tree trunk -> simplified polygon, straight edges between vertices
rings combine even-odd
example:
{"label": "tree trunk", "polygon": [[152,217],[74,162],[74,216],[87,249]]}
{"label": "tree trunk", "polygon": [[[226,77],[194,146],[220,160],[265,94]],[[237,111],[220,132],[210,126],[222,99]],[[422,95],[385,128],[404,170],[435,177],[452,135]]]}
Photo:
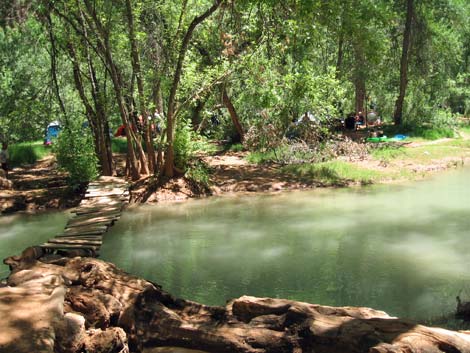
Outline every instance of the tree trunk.
{"label": "tree trunk", "polygon": [[[0,315],[12,319],[0,321],[3,351],[20,353],[39,352],[135,352],[150,351],[154,348],[167,346],[198,350],[210,353],[349,353],[470,352],[470,335],[465,331],[459,332],[423,326],[409,321],[391,317],[384,312],[367,308],[333,307],[288,300],[244,296],[231,301],[223,307],[215,307],[175,298],[156,285],[125,273],[113,265],[96,259],[75,257],[47,260],[47,255],[39,262],[35,261],[36,252],[23,252],[32,258],[10,258],[4,261],[15,269],[8,279],[7,286],[0,288],[0,296],[3,300]],[[35,315],[23,315],[33,307]]]}
{"label": "tree trunk", "polygon": [[394,121],[395,125],[401,125],[402,123],[403,105],[408,81],[407,76],[407,72],[409,57],[409,53],[411,42],[412,23],[413,15],[413,0],[407,0],[407,11],[406,16],[405,29],[403,37],[403,42],[402,55],[400,65],[400,83],[399,94],[395,104]]}
{"label": "tree trunk", "polygon": [[222,0],[215,0],[212,6],[201,15],[194,18],[187,30],[182,42],[179,52],[177,64],[175,70],[172,84],[168,101],[167,124],[167,146],[165,160],[164,175],[170,178],[174,176],[174,132],[175,126],[174,115],[176,107],[176,95],[180,81],[183,63],[189,44],[191,38],[196,27],[218,9],[222,2]]}
{"label": "tree trunk", "polygon": [[64,117],[65,121],[67,121],[67,115],[64,103],[61,96],[57,76],[57,51],[55,39],[54,37],[52,20],[48,12],[46,16],[47,21],[49,37],[51,45],[50,60],[51,58],[51,72],[53,87],[54,91],[62,113]]}
{"label": "tree trunk", "polygon": [[155,152],[152,139],[151,128],[148,118],[149,114],[145,100],[144,92],[144,88],[140,63],[140,60],[137,46],[137,42],[135,37],[134,22],[132,7],[130,0],[126,0],[126,13],[128,21],[129,35],[129,39],[131,46],[131,59],[134,72],[136,78],[138,91],[139,109],[141,114],[144,133],[144,137],[148,158],[148,167],[145,163],[142,167],[141,172],[147,174],[149,173],[149,169],[153,174],[155,171]]}
{"label": "tree trunk", "polygon": [[111,142],[109,134],[109,126],[105,108],[105,100],[102,94],[93,63],[87,44],[85,44],[85,48],[87,59],[89,74],[89,78],[91,85],[91,91],[95,107],[95,112],[96,120],[94,132],[95,142],[98,146],[98,153],[102,174],[106,176],[112,176],[114,173],[113,159],[112,155]]}
{"label": "tree trunk", "polygon": [[355,85],[355,104],[356,112],[362,112],[364,115],[364,106],[366,91],[365,78],[362,76],[356,78],[354,83]]}
{"label": "tree trunk", "polygon": [[243,142],[244,136],[244,132],[242,127],[237,113],[228,94],[225,85],[222,89],[222,97],[224,105],[226,106],[228,110],[233,123],[236,130],[239,136],[240,140],[240,142]]}
{"label": "tree trunk", "polygon": [[208,99],[198,99],[195,108],[194,107],[191,117],[192,128],[196,133],[198,130],[199,125],[201,121],[201,117],[200,114],[204,107],[207,100]]}
{"label": "tree trunk", "polygon": [[342,29],[341,30],[339,36],[338,44],[337,61],[336,66],[335,77],[338,81],[341,77],[342,64],[344,55],[343,51],[344,41],[344,35]]}
{"label": "tree trunk", "polygon": [[[84,0],[85,7],[96,29],[99,48],[107,64],[113,85],[114,91],[122,122],[126,127],[126,134],[129,162],[130,173],[133,180],[138,180],[140,177],[140,173],[136,153],[135,154],[134,142],[136,142],[136,138],[130,125],[129,114],[127,110],[122,91],[124,87],[120,71],[113,58],[109,40],[108,32],[103,26],[94,9],[94,7],[90,0]],[[136,148],[140,148],[139,147],[136,143]]]}
{"label": "tree trunk", "polygon": [[112,159],[111,144],[108,131],[109,128],[102,104],[96,97],[99,93],[98,86],[91,61],[91,58],[88,57],[88,66],[89,66],[92,96],[94,97],[95,105],[94,110],[86,95],[75,49],[71,41],[68,42],[67,47],[71,60],[73,68],[73,73],[75,85],[80,98],[85,108],[87,118],[94,138],[95,152],[99,159],[102,175],[113,175],[114,170],[113,168]]}

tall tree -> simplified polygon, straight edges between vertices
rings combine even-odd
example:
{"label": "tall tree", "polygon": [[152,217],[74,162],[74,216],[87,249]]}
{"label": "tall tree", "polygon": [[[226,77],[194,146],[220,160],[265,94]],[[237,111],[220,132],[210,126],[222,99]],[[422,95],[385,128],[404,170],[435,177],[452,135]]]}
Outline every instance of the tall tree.
{"label": "tall tree", "polygon": [[176,96],[181,77],[184,59],[191,39],[196,28],[200,24],[214,13],[219,7],[222,4],[223,0],[215,0],[213,4],[202,14],[194,18],[188,27],[181,43],[178,53],[178,57],[175,69],[174,71],[172,83],[168,100],[168,107],[166,119],[167,119],[167,147],[165,157],[165,162],[164,173],[166,177],[173,177],[174,173],[174,134],[175,124]]}
{"label": "tall tree", "polygon": [[407,7],[406,14],[405,28],[403,36],[403,40],[402,53],[400,64],[400,79],[399,94],[396,101],[395,108],[394,117],[394,121],[395,125],[401,125],[402,123],[403,106],[408,80],[408,69],[409,55],[411,40],[412,31],[413,11],[413,0],[406,0]]}

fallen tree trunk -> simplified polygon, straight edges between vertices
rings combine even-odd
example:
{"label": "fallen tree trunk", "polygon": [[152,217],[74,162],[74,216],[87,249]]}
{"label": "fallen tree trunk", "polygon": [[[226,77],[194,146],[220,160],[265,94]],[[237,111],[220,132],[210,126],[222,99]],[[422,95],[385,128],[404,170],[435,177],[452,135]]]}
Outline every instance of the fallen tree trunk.
{"label": "fallen tree trunk", "polygon": [[245,296],[231,301],[224,307],[213,307],[175,298],[156,285],[125,273],[111,264],[92,258],[52,258],[45,254],[39,262],[34,260],[9,262],[13,269],[5,287],[0,288],[0,316],[7,319],[0,322],[0,352],[111,352],[156,352],[153,347],[179,347],[217,353],[231,352],[252,353],[313,352],[317,353],[348,352],[390,353],[395,352],[470,352],[470,334],[422,326],[408,321],[390,317],[386,313],[367,308],[341,307],[330,307],[280,299],[258,298]]}

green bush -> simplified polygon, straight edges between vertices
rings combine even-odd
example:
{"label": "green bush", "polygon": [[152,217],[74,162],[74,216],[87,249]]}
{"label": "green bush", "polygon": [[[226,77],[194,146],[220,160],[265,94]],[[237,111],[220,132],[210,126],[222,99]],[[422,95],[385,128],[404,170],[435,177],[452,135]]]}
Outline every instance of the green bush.
{"label": "green bush", "polygon": [[54,148],[59,166],[61,168],[65,170],[69,173],[69,183],[74,186],[81,183],[87,182],[94,179],[98,176],[98,159],[95,153],[92,136],[89,132],[85,131],[79,126],[67,126],[61,133]]}
{"label": "green bush", "polygon": [[9,164],[12,166],[18,166],[26,164],[32,164],[46,156],[51,153],[50,148],[43,145],[41,141],[35,142],[26,142],[14,144],[8,147],[9,153]]}
{"label": "green bush", "polygon": [[208,190],[210,186],[210,179],[209,177],[211,172],[210,168],[207,164],[200,160],[196,160],[190,164],[185,174],[185,177],[196,185],[200,188]]}
{"label": "green bush", "polygon": [[185,170],[187,167],[190,160],[194,153],[198,149],[198,145],[193,141],[193,132],[190,121],[183,121],[178,125],[175,134],[174,144],[175,162],[175,166],[180,169]]}

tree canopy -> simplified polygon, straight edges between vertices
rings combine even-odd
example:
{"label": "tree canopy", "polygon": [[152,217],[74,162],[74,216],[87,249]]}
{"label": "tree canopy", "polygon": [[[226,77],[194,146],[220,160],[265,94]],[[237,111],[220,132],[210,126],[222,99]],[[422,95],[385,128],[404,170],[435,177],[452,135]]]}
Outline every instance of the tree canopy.
{"label": "tree canopy", "polygon": [[102,173],[113,174],[109,131],[125,125],[129,175],[136,180],[142,174],[162,173],[170,178],[180,168],[176,162],[175,141],[190,126],[195,135],[205,133],[219,139],[243,140],[245,134],[252,126],[272,124],[278,131],[285,131],[291,122],[308,110],[321,119],[344,116],[348,113],[375,108],[385,120],[407,126],[447,123],[454,113],[468,114],[470,110],[470,4],[465,0],[386,0],[309,1],[181,0],[176,1],[118,0],[68,0],[59,2],[48,0],[14,0],[0,4],[0,133],[12,141],[38,140],[49,122],[59,120],[63,126],[80,126],[80,122],[88,121]]}

